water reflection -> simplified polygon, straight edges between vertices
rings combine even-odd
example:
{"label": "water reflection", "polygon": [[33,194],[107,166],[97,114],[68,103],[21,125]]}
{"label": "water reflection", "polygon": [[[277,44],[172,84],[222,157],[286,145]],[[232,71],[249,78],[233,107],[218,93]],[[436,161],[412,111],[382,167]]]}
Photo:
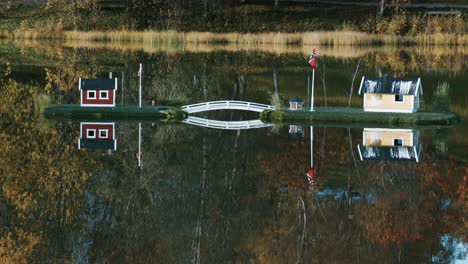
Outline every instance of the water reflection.
{"label": "water reflection", "polygon": [[98,149],[117,150],[117,143],[115,127],[115,123],[107,122],[108,123],[88,122],[80,122],[80,133],[78,141],[78,149],[85,148],[94,149]]}
{"label": "water reflection", "polygon": [[419,142],[419,130],[415,129],[400,129],[378,128],[364,128],[362,134],[363,146],[359,145],[357,146],[359,154],[361,160],[403,160],[419,162],[421,149],[421,145]]}
{"label": "water reflection", "polygon": [[[230,131],[175,124],[154,126],[119,123],[114,131],[119,145],[112,155],[90,149],[76,150],[80,123],[54,122],[46,128],[40,126],[40,113],[35,107],[34,96],[45,87],[54,95],[53,103],[79,102],[76,85],[77,76],[106,75],[110,68],[127,69],[127,81],[135,79],[137,63],[141,60],[148,64],[145,97],[148,101],[161,95],[185,95],[193,102],[233,98],[266,103],[274,88],[273,65],[277,70],[279,94],[284,98],[306,95],[304,61],[306,57],[299,53],[280,55],[219,51],[208,53],[168,53],[154,50],[150,53],[109,51],[104,49],[67,49],[42,51],[34,48],[2,53],[2,66],[12,62],[12,79],[1,83],[0,158],[0,262],[10,263],[31,262],[58,263],[77,262],[186,263],[199,258],[202,263],[329,263],[390,263],[399,261],[409,263],[448,262],[461,251],[457,245],[466,241],[466,150],[468,145],[466,123],[437,132],[430,128],[407,132],[402,145],[408,143],[412,132],[413,147],[424,144],[424,156],[416,162],[359,161],[356,144],[365,145],[361,128],[314,127],[314,164],[317,168],[314,191],[310,191],[306,175],[310,168],[311,145],[308,127],[303,127],[302,136],[291,138],[288,127]],[[414,50],[404,48],[402,52],[375,50],[363,51],[363,74],[374,74],[379,63],[393,72],[404,72],[414,76],[423,75],[425,90],[422,108],[429,109],[437,80],[449,80],[453,88],[450,95],[455,110],[465,114],[466,52],[455,51],[436,54],[424,49]],[[317,104],[342,105],[349,103],[343,87],[349,87],[349,76],[355,67],[355,60],[336,56],[331,52],[322,58],[327,70],[317,72],[321,85],[317,90]],[[135,82],[120,92],[116,100],[136,104],[138,95]],[[216,112],[206,118],[218,120],[247,120],[243,114]],[[144,167],[136,166],[137,145],[140,132],[145,154]],[[363,100],[354,94],[352,105],[360,106]],[[46,76],[61,81],[47,86]],[[240,93],[239,76],[245,76]],[[199,76],[195,85],[193,77]]]}

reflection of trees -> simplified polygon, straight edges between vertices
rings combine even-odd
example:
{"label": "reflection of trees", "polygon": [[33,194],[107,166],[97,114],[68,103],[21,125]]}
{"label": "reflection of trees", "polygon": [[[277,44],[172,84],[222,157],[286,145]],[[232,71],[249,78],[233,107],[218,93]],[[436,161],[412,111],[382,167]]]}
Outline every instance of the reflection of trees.
{"label": "reflection of trees", "polygon": [[0,245],[3,260],[29,262],[33,260],[59,260],[65,258],[68,254],[68,248],[76,243],[69,235],[79,231],[82,227],[81,223],[77,222],[83,209],[83,194],[89,174],[89,169],[95,166],[95,162],[86,155],[78,155],[74,146],[67,145],[76,140],[77,132],[71,131],[69,125],[58,125],[45,131],[38,130],[37,125],[40,114],[34,104],[34,94],[38,88],[19,84],[11,80],[2,83],[0,101],[2,108],[0,154],[2,194],[3,202],[9,210],[7,215],[1,215],[5,224],[1,232]]}

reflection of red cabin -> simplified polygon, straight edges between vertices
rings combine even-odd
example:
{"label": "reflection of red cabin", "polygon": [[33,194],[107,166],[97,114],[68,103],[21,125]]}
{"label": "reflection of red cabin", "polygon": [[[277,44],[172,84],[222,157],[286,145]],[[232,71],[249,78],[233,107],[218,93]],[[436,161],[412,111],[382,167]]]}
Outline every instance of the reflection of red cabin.
{"label": "reflection of red cabin", "polygon": [[116,144],[117,144],[115,136],[115,123],[91,123],[81,122],[80,125],[80,137],[78,141],[78,148],[107,149],[116,150]]}
{"label": "reflection of red cabin", "polygon": [[107,107],[111,107],[115,106],[115,98],[117,87],[117,78],[113,79],[85,79],[79,78],[79,88],[81,96],[81,106],[92,106]]}

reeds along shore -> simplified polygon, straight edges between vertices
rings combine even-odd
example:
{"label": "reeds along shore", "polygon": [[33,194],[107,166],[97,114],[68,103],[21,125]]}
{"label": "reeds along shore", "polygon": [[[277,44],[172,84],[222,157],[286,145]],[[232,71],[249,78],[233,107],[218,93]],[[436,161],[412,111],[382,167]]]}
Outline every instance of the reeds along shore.
{"label": "reeds along shore", "polygon": [[72,41],[115,42],[137,43],[152,44],[180,45],[188,43],[236,44],[249,45],[255,45],[270,44],[286,46],[323,45],[337,46],[352,45],[411,45],[468,45],[468,34],[439,33],[433,34],[420,34],[413,36],[401,36],[386,34],[371,34],[363,32],[347,31],[322,31],[291,33],[274,32],[258,33],[240,33],[236,32],[226,33],[196,32],[180,32],[171,30],[165,31],[130,31],[126,30],[112,31],[91,31],[87,32],[77,31],[44,32],[38,31],[23,30],[12,32],[0,32],[0,37],[14,39],[56,39]]}

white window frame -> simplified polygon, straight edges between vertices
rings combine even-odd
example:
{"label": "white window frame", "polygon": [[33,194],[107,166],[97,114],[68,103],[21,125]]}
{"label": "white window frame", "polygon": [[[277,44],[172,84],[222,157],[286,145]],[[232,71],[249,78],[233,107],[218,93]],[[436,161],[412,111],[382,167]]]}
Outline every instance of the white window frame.
{"label": "white window frame", "polygon": [[[108,138],[108,134],[109,130],[107,129],[99,129],[99,138]],[[103,132],[105,132],[105,136],[101,136],[102,131]]]}
{"label": "white window frame", "polygon": [[401,94],[402,98],[402,101],[398,101],[396,100],[396,96],[400,96],[400,94],[395,94],[394,101],[396,103],[404,103],[405,101],[405,95],[403,94]]}
{"label": "white window frame", "polygon": [[[96,90],[87,90],[87,99],[92,100],[98,99],[97,98]],[[94,93],[94,97],[91,97],[90,94],[92,92]]]}
{"label": "white window frame", "polygon": [[[96,138],[96,129],[86,129],[86,132],[87,138],[92,138],[92,139]],[[91,135],[89,133],[92,131],[93,132],[93,136],[89,136]]]}
{"label": "white window frame", "polygon": [[[99,98],[102,99],[109,99],[109,91],[105,90],[101,90],[100,92],[99,90]],[[105,94],[106,95],[105,97],[101,95]]]}
{"label": "white window frame", "polygon": [[405,144],[404,138],[392,138],[393,144],[393,146],[397,146],[395,144],[395,140],[401,140],[402,144],[401,142],[401,146],[404,146]]}

